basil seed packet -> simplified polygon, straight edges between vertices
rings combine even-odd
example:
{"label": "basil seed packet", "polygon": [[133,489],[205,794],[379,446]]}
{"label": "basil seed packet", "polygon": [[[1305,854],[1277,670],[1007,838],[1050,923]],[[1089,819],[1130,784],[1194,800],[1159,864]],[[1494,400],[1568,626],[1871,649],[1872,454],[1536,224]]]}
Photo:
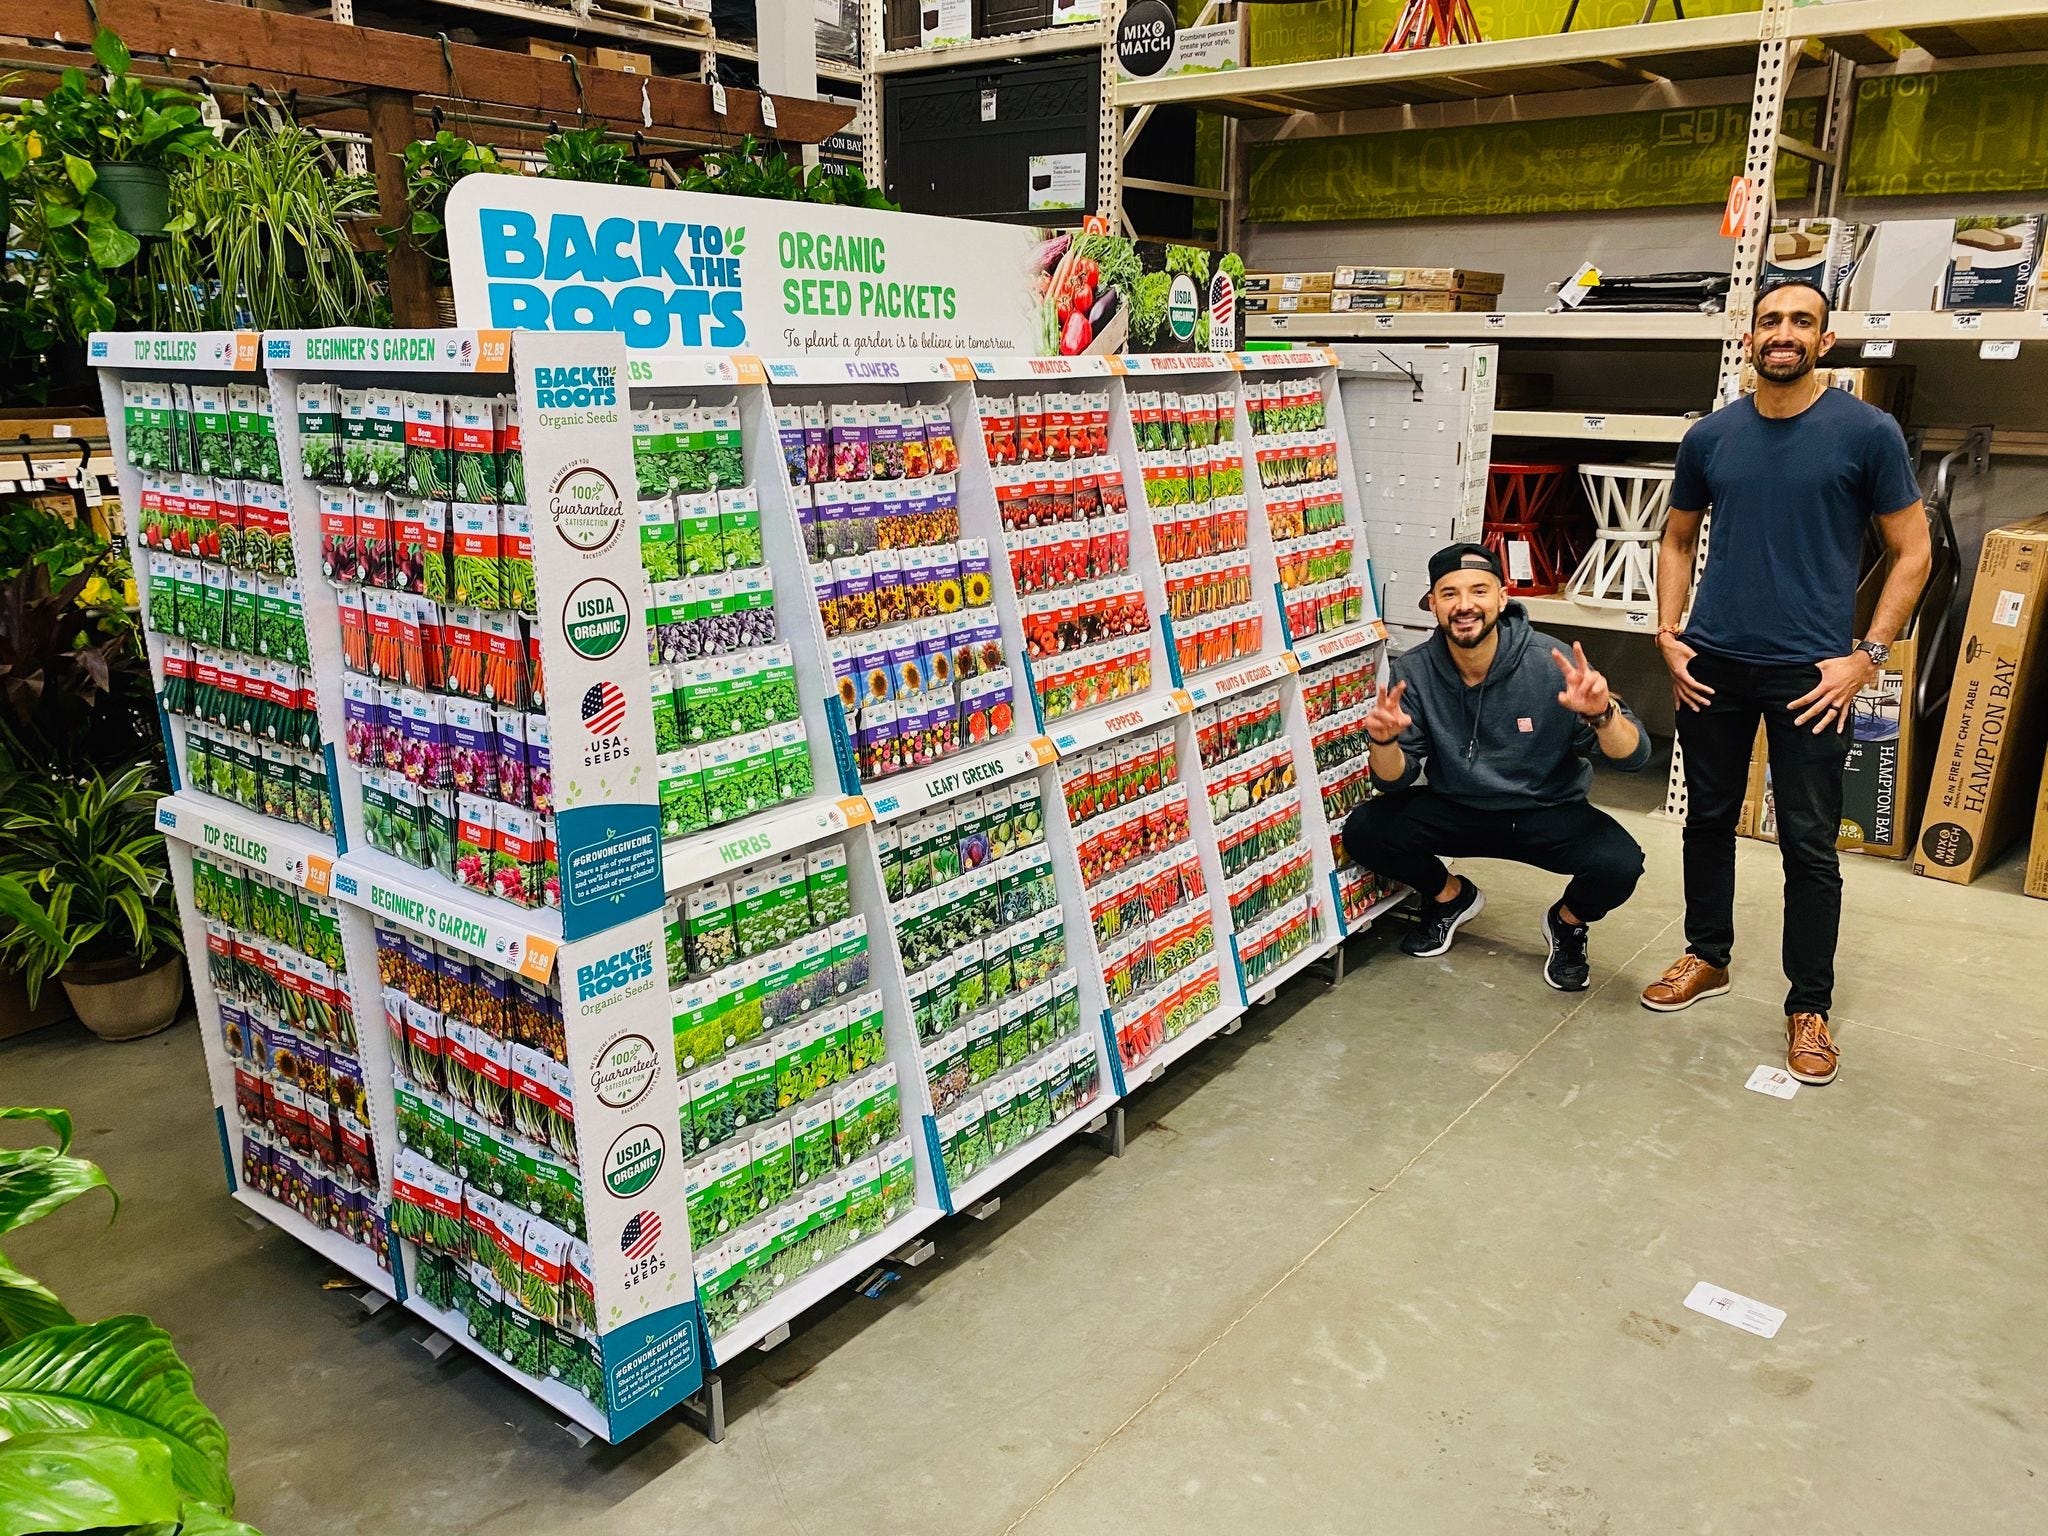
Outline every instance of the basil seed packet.
{"label": "basil seed packet", "polygon": [[701,1067],[687,1082],[690,1104],[691,1134],[694,1147],[700,1153],[731,1139],[735,1128],[732,1092],[733,1065],[720,1060]]}

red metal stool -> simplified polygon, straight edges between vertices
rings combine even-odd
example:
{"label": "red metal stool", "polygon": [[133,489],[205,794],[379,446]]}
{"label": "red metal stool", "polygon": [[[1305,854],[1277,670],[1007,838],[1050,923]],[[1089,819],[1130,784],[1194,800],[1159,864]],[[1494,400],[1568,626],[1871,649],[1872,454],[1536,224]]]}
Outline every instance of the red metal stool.
{"label": "red metal stool", "polygon": [[1405,51],[1436,46],[1475,43],[1483,41],[1479,26],[1466,0],[1410,0],[1383,45],[1382,52]]}
{"label": "red metal stool", "polygon": [[1569,494],[1573,466],[1566,463],[1520,463],[1496,461],[1490,465],[1482,542],[1496,555],[1507,575],[1506,591],[1515,597],[1554,594],[1563,584],[1573,566],[1568,543],[1568,515],[1572,509]]}

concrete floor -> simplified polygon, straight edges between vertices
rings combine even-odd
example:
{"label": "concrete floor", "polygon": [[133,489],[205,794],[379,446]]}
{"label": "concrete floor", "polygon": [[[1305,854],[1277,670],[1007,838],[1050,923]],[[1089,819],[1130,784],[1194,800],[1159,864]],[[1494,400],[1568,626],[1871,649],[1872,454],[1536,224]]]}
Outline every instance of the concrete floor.
{"label": "concrete floor", "polygon": [[[1845,1061],[1839,1082],[1783,1102],[1743,1090],[1752,1067],[1782,1062],[1775,849],[1742,844],[1738,994],[1673,1018],[1643,1012],[1634,993],[1680,950],[1676,826],[1631,812],[1651,868],[1638,899],[1597,929],[1590,994],[1550,993],[1532,960],[1548,876],[1474,863],[1491,903],[1444,960],[1418,963],[1368,939],[1340,990],[1302,985],[1135,1098],[1125,1159],[1071,1147],[1007,1193],[995,1218],[940,1228],[940,1255],[879,1301],[847,1299],[732,1375],[730,1439],[717,1448],[677,1425],[624,1448],[578,1450],[535,1403],[478,1363],[433,1366],[403,1315],[364,1319],[324,1265],[283,1236],[249,1231],[226,1199],[191,1027],[134,1046],[102,1046],[57,1030],[0,1048],[5,1100],[73,1106],[83,1142],[125,1195],[117,1224],[87,1200],[7,1245],[84,1314],[143,1309],[168,1325],[231,1434],[244,1518],[285,1533],[930,1533],[1235,1532],[1283,1513],[1300,1533],[1983,1533],[2048,1531],[2048,905],[2020,898],[2015,864],[1967,890],[1915,879],[1900,866],[1845,859],[1848,905],[1836,1021]],[[1703,1278],[1786,1310],[1770,1342],[1683,1308]]]}

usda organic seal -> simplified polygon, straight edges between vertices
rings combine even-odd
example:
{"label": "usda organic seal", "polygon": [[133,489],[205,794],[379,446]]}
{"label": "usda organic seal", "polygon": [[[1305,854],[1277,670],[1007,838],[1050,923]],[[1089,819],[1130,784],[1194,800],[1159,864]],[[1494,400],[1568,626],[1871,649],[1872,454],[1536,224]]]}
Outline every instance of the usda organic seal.
{"label": "usda organic seal", "polygon": [[605,1186],[615,1196],[626,1198],[640,1193],[653,1182],[663,1163],[665,1147],[662,1135],[656,1127],[643,1123],[631,1127],[616,1138],[605,1155],[602,1175]]}
{"label": "usda organic seal", "polygon": [[1176,339],[1184,342],[1190,339],[1195,331],[1200,298],[1190,278],[1185,273],[1175,274],[1169,289],[1167,307],[1167,319],[1170,330]]}
{"label": "usda organic seal", "polygon": [[573,589],[564,607],[562,625],[562,635],[578,655],[592,661],[604,660],[618,650],[633,626],[633,617],[624,593],[615,583],[605,578],[593,577],[582,582]]}

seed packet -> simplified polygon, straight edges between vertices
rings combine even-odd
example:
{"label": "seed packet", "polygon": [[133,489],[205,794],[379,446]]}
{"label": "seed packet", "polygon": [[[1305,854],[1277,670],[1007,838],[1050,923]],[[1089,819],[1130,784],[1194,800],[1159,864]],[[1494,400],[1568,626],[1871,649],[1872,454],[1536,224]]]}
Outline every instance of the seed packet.
{"label": "seed packet", "polygon": [[801,722],[789,721],[771,726],[768,732],[773,754],[773,769],[778,799],[784,804],[807,798],[816,791],[816,782],[808,741]]}
{"label": "seed packet", "polygon": [[495,780],[495,798],[510,805],[525,807],[531,805],[530,766],[527,755],[526,732],[527,717],[523,711],[513,708],[501,708],[495,712],[494,728],[496,747]]}
{"label": "seed packet", "polygon": [[[705,978],[689,978],[677,985],[672,1001],[674,1044],[679,1073],[688,1074],[722,1059],[726,1050],[723,1016],[729,1010],[730,998],[723,986]],[[680,944],[681,918],[679,909],[675,926]]]}
{"label": "seed packet", "polygon": [[457,796],[456,877],[459,883],[473,890],[488,891],[491,886],[491,866],[495,848],[495,839],[492,802],[480,795],[463,794]]}
{"label": "seed packet", "polygon": [[662,835],[665,840],[687,837],[703,830],[709,825],[709,811],[703,789],[699,752],[694,748],[686,748],[660,755],[657,763],[659,812]]}
{"label": "seed packet", "polygon": [[399,390],[374,386],[365,391],[365,425],[366,445],[363,479],[358,484],[367,489],[390,491],[402,489],[405,482],[405,393]]}
{"label": "seed packet", "polygon": [[773,1071],[775,1051],[766,1040],[756,1040],[731,1053],[726,1064],[732,1068],[731,1087],[735,1130],[759,1125],[772,1118],[774,1111]]}
{"label": "seed packet", "polygon": [[834,404],[830,408],[832,478],[842,482],[868,480],[872,474],[870,431],[863,406],[856,404]]}
{"label": "seed packet", "polygon": [[477,504],[494,503],[501,499],[500,439],[504,429],[503,403],[488,397],[450,397],[446,402],[449,478],[450,489],[444,494],[446,499]]}
{"label": "seed packet", "polygon": [[773,420],[788,482],[793,488],[805,486],[809,479],[806,468],[803,427],[803,408],[795,405],[776,405],[773,409]]}
{"label": "seed packet", "polygon": [[531,713],[526,716],[526,753],[529,777],[530,801],[536,812],[553,814],[551,731],[547,716],[542,713]]}
{"label": "seed packet", "polygon": [[761,567],[764,558],[759,504],[755,493],[751,488],[741,486],[720,490],[717,494],[720,535],[726,569],[742,569]]}
{"label": "seed packet", "polygon": [[738,958],[738,941],[730,885],[723,881],[708,881],[686,893],[684,900],[684,941],[690,974],[694,976],[708,975],[730,965]]}
{"label": "seed packet", "polygon": [[682,573],[680,535],[673,504],[665,495],[639,501],[638,532],[642,567],[651,583],[677,580]]}
{"label": "seed packet", "polygon": [[407,393],[403,399],[404,485],[412,496],[427,499],[450,499],[454,493],[447,401],[437,394]]}
{"label": "seed packet", "polygon": [[493,611],[505,607],[503,578],[501,570],[500,513],[495,505],[458,503],[451,508],[452,585],[450,594],[454,604]]}
{"label": "seed packet", "polygon": [[675,499],[676,521],[679,529],[682,574],[686,576],[710,575],[725,570],[725,559],[719,524],[718,497],[708,492],[681,495]]}
{"label": "seed packet", "polygon": [[829,1175],[832,1165],[832,1121],[830,1100],[800,1106],[788,1121],[792,1136],[792,1183],[794,1188],[804,1188]]}
{"label": "seed packet", "polygon": [[810,851],[805,858],[805,883],[811,924],[821,928],[837,924],[851,915],[850,881],[846,847],[835,843]]}
{"label": "seed packet", "polygon": [[192,442],[191,438],[192,404],[191,386],[184,383],[173,383],[170,387],[171,408],[170,463],[167,467],[182,471],[193,469]]}
{"label": "seed packet", "polygon": [[533,552],[532,524],[529,509],[523,505],[507,503],[501,510],[501,554],[500,573],[503,586],[503,607],[530,615],[537,612]]}

